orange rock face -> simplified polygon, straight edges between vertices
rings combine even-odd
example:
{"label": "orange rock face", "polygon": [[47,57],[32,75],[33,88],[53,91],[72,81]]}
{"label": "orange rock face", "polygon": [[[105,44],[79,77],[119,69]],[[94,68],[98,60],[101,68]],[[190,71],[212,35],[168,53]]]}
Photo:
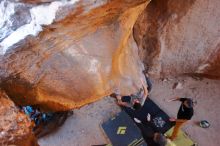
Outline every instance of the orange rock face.
{"label": "orange rock face", "polygon": [[140,49],[139,54],[146,66],[148,66],[150,73],[159,76],[169,76],[183,74],[197,75],[216,79],[220,77],[220,67],[219,63],[220,47],[219,48],[220,40],[220,28],[219,24],[220,20],[220,8],[219,10],[220,1],[216,0],[182,0],[178,1],[172,0],[166,0],[162,1],[158,0],[153,0],[148,6],[137,21],[134,31],[134,37]]}
{"label": "orange rock face", "polygon": [[[95,101],[116,91],[126,95],[136,91],[141,87],[141,82],[143,66],[141,60],[149,67],[149,71],[152,75],[165,76],[184,74],[203,76],[216,79],[220,77],[220,50],[219,46],[220,42],[220,30],[219,26],[220,18],[220,9],[216,6],[220,5],[220,1],[216,0],[181,0],[177,2],[174,0],[166,0],[162,1],[156,0],[151,1],[149,5],[147,0],[140,0],[130,1],[118,0],[89,2],[85,0],[81,0],[74,6],[74,10],[64,19],[45,28],[43,32],[36,38],[30,37],[21,43],[16,45],[17,47],[8,51],[5,55],[0,57],[0,77],[1,81],[0,86],[10,97],[17,105],[37,105],[47,110],[59,111],[73,109]],[[30,2],[40,2],[38,1],[27,1]]]}
{"label": "orange rock face", "polygon": [[133,38],[132,33],[133,27],[140,13],[144,10],[148,3],[147,0],[124,1],[122,0],[113,0],[87,11],[87,7],[84,5],[83,1],[77,5],[75,10],[63,20],[48,27],[36,38],[28,38],[24,46],[9,50],[0,60],[0,66],[1,86],[13,100],[17,105],[38,105],[45,109],[50,110],[57,111],[73,109],[95,101],[118,90],[122,94],[129,94],[136,91],[141,85],[142,71],[143,67],[138,55],[138,50]]}
{"label": "orange rock face", "polygon": [[38,146],[37,142],[32,132],[32,128],[31,123],[27,116],[23,113],[21,113],[11,100],[6,96],[6,94],[1,91],[0,92],[0,145],[3,146],[7,145],[26,146]]}

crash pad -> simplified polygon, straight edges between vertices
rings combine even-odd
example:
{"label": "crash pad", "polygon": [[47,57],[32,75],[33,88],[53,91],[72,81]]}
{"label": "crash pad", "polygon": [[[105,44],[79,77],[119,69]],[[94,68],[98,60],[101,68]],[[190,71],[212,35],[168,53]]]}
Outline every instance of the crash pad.
{"label": "crash pad", "polygon": [[164,133],[170,129],[170,128],[175,124],[169,121],[169,116],[157,105],[148,97],[145,102],[143,106],[140,110],[136,111],[131,109],[132,108],[123,107],[123,109],[131,118],[132,119],[136,118],[142,121],[142,123],[146,126],[150,125],[146,123],[148,123],[147,118],[148,112],[151,116],[151,123],[153,130],[159,132]]}
{"label": "crash pad", "polygon": [[[187,137],[187,134],[181,130],[180,130],[176,139],[171,142],[168,143],[167,146],[195,146],[196,144],[191,138],[190,139],[188,135]],[[164,134],[167,136],[171,136],[173,129],[173,127]]]}
{"label": "crash pad", "polygon": [[144,140],[140,131],[136,125],[132,120],[127,114],[125,111],[122,111],[114,117],[105,122],[101,125],[109,140],[113,146],[147,146],[147,145]]}

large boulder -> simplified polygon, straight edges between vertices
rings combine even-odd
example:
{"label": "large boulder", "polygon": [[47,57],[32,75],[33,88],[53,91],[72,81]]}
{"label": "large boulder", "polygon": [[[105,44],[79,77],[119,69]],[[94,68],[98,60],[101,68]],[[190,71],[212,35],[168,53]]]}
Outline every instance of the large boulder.
{"label": "large boulder", "polygon": [[24,146],[38,146],[37,141],[32,131],[32,124],[29,118],[14,105],[14,104],[7,96],[4,92],[0,91],[0,145],[3,146],[9,145]]}
{"label": "large boulder", "polygon": [[156,76],[169,76],[183,74],[195,75],[218,79],[220,78],[220,24],[219,26],[220,18],[220,0],[178,0],[180,1],[172,0],[153,0],[148,6],[138,19],[134,28],[134,37],[140,49],[139,52],[140,56],[144,63],[149,69],[150,73]]}
{"label": "large boulder", "polygon": [[47,110],[60,111],[78,108],[84,105],[95,101],[116,91],[122,94],[129,94],[138,90],[141,86],[141,82],[143,66],[139,58],[137,46],[133,39],[133,27],[140,13],[144,10],[148,3],[148,0],[134,0],[124,1],[118,0],[90,2],[89,4],[84,0],[77,4],[75,9],[64,19],[45,28],[43,32],[36,37],[29,37],[24,41],[14,46],[17,46],[7,51],[5,55],[0,57],[0,72],[1,86],[15,103],[19,105],[37,105]]}

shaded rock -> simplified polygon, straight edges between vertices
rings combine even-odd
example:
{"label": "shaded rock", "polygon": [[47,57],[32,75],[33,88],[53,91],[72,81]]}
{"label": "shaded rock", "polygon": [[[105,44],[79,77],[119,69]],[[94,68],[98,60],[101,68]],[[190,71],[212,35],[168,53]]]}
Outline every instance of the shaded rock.
{"label": "shaded rock", "polygon": [[173,89],[183,89],[183,84],[179,82],[175,83],[174,82]]}
{"label": "shaded rock", "polygon": [[205,62],[209,65],[201,71],[201,74],[205,76],[206,77],[208,77],[214,79],[220,79],[220,43],[218,44],[217,45],[214,52],[212,52],[212,54],[208,57],[209,59]]}
{"label": "shaded rock", "polygon": [[3,146],[7,145],[26,146],[38,146],[37,141],[34,136],[32,132],[32,125],[30,119],[23,113],[19,111],[19,110],[14,104],[7,96],[6,94],[1,91],[0,92],[0,145]]}
{"label": "shaded rock", "polygon": [[59,1],[57,0],[20,0],[20,2],[28,3],[32,4],[36,4],[47,3],[55,1]]}
{"label": "shaded rock", "polygon": [[31,16],[29,10],[30,7],[26,6],[28,5],[23,5],[22,4],[15,6],[15,10],[13,11],[15,11],[14,15],[11,16],[10,20],[12,24],[12,30],[15,30],[19,27],[30,22],[31,18]]}
{"label": "shaded rock", "polygon": [[163,82],[167,82],[169,80],[167,78],[163,78],[162,80]]}
{"label": "shaded rock", "polygon": [[220,59],[219,60],[220,27],[218,22],[220,22],[220,8],[219,10],[220,0],[182,0],[178,1],[172,0],[153,0],[138,19],[134,28],[134,37],[140,49],[139,54],[146,66],[148,65],[150,73],[156,76],[172,76],[182,74],[186,74],[190,75],[194,74],[201,76],[212,78],[220,78],[220,69],[219,65]]}
{"label": "shaded rock", "polygon": [[31,18],[31,16],[29,10],[30,7],[27,5],[26,5],[19,3],[13,3],[9,1],[5,0],[4,0],[0,2],[0,16],[2,17],[0,21],[0,42],[6,37],[9,35],[14,31],[21,26],[30,22]]}
{"label": "shaded rock", "polygon": [[83,1],[77,4],[76,9],[64,19],[46,28],[37,38],[29,37],[25,42],[15,45],[20,47],[8,50],[6,54],[0,58],[0,68],[1,86],[13,100],[19,105],[36,105],[40,106],[46,110],[60,111],[78,108],[84,105],[95,101],[113,92],[117,89],[124,95],[135,92],[141,87],[141,83],[140,79],[144,77],[142,73],[143,67],[138,55],[138,50],[132,36],[132,30],[138,16],[144,9],[149,2],[145,0],[127,1],[121,1],[113,0],[105,3],[92,9],[90,5],[86,6],[87,2]]}
{"label": "shaded rock", "polygon": [[[55,21],[57,16],[58,21],[59,20],[65,17],[68,13],[69,12],[74,9],[74,3],[78,0],[64,1],[58,1],[45,4],[44,3],[37,5],[32,5],[9,1],[5,0],[1,2],[0,15],[4,18],[0,20],[0,32],[3,32],[0,37],[3,39],[0,43],[0,55],[4,55],[7,50],[12,46],[24,39],[29,35],[36,36],[42,31],[45,26],[49,25]],[[27,17],[26,13],[28,13],[31,18]],[[25,21],[25,19],[28,19],[28,22]],[[58,15],[60,16],[58,18],[57,15]]]}

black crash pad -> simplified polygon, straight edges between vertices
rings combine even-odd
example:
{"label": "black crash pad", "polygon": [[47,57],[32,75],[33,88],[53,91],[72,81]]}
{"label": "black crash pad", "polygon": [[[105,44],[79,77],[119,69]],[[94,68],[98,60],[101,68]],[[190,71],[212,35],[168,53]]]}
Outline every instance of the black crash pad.
{"label": "black crash pad", "polygon": [[[164,133],[170,129],[170,128],[175,124],[169,121],[169,116],[163,111],[149,98],[147,98],[145,102],[143,107],[139,110],[137,111],[133,110],[130,108],[123,108],[123,109],[131,118],[132,119],[137,118],[142,121],[143,124],[147,126],[150,125],[146,123],[147,121],[147,114],[149,113],[151,116],[151,126],[154,130],[155,131],[159,132]],[[162,125],[155,125],[154,121],[157,121],[158,119],[162,121],[163,122]]]}
{"label": "black crash pad", "polygon": [[147,144],[145,142],[139,129],[129,116],[125,113],[127,112],[122,111],[115,117],[102,124],[102,128],[103,128],[110,141],[113,146],[147,146]]}

